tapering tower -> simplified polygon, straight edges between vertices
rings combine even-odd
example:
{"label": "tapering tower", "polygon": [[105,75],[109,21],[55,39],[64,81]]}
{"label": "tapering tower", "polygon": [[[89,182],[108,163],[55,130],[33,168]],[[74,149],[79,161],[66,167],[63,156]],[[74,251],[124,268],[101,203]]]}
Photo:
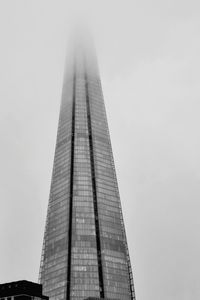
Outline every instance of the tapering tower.
{"label": "tapering tower", "polygon": [[81,42],[76,44],[73,54],[73,58],[67,64],[64,80],[57,137],[50,194],[40,270],[40,281],[43,285],[44,293],[52,300],[80,300],[90,297],[119,299],[128,300],[135,299],[134,286],[123,220],[119,194],[116,177],[104,103],[100,79],[94,51]]}

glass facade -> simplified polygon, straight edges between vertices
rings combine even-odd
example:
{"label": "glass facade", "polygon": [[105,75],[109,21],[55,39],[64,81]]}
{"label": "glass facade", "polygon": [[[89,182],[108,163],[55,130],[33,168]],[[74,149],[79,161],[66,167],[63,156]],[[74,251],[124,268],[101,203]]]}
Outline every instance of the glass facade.
{"label": "glass facade", "polygon": [[64,80],[59,122],[53,170],[50,194],[44,239],[40,272],[40,281],[43,285],[44,293],[49,296],[51,300],[82,299],[90,297],[96,298],[129,299],[135,299],[133,282],[129,256],[116,177],[106,115],[97,64],[93,53],[80,48],[74,52],[74,59],[68,65]]}

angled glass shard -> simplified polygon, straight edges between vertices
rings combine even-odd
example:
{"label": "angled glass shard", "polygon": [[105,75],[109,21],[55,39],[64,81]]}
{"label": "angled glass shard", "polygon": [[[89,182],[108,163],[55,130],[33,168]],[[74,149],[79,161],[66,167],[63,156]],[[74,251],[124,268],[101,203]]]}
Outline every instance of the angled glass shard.
{"label": "angled glass shard", "polygon": [[87,47],[82,43],[77,43],[73,52],[73,57],[67,64],[64,80],[56,145],[47,217],[44,238],[40,271],[40,281],[43,285],[44,294],[49,296],[51,300],[57,300],[95,298],[105,298],[129,300],[135,299],[133,280],[121,207],[108,127],[100,79],[94,50]]}

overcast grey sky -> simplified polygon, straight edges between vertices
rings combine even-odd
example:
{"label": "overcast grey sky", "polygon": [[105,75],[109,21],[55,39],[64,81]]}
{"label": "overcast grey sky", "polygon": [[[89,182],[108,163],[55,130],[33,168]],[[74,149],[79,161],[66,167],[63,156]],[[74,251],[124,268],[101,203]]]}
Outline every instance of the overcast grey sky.
{"label": "overcast grey sky", "polygon": [[38,0],[0,0],[0,132],[1,136],[0,153],[0,282],[24,279],[37,281],[49,190],[54,152],[65,59],[68,38],[74,23],[80,18],[86,19],[95,39],[117,173],[134,276],[137,299],[142,300],[196,300],[200,298],[200,220],[199,216],[200,208],[200,117],[200,1],[152,0],[131,1],[119,0],[96,1]]}

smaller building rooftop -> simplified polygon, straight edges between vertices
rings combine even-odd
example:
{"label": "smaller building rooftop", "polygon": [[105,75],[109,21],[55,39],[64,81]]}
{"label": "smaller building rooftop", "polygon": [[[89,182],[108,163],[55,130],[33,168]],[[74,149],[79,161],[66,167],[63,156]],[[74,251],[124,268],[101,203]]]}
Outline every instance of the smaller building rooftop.
{"label": "smaller building rooftop", "polygon": [[18,299],[20,298],[17,296],[26,296],[37,297],[46,300],[50,299],[48,297],[43,295],[42,292],[42,285],[40,284],[24,280],[20,280],[22,281],[9,282],[9,283],[0,284],[0,298],[5,298],[14,296]]}

